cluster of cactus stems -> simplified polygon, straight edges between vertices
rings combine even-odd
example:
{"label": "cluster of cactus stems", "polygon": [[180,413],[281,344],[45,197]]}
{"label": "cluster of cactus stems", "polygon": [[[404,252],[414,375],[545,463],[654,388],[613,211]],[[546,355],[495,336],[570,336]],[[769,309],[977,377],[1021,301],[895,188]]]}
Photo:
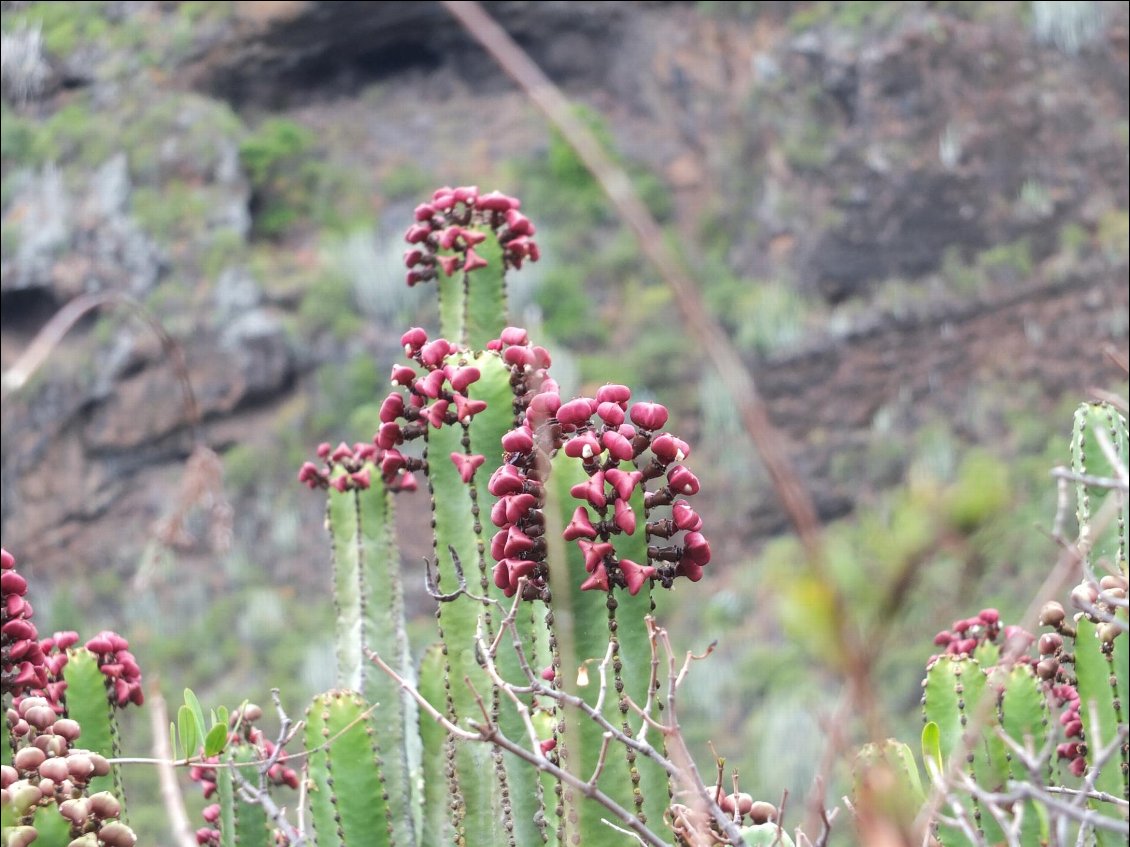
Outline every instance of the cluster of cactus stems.
{"label": "cluster of cactus stems", "polygon": [[[327,491],[338,603],[340,683],[361,696],[318,703],[307,717],[313,727],[316,710],[364,709],[376,701],[382,732],[370,734],[371,757],[377,759],[392,843],[528,844],[619,843],[625,836],[600,821],[609,812],[560,779],[536,775],[526,758],[499,745],[473,744],[410,724],[418,707],[364,657],[375,652],[402,680],[419,679],[419,690],[453,728],[484,719],[508,740],[525,738],[524,713],[539,727],[529,746],[551,768],[593,775],[591,786],[643,823],[660,828],[671,801],[668,774],[659,763],[629,747],[611,751],[602,725],[580,711],[563,709],[554,692],[592,701],[607,725],[661,753],[663,740],[631,706],[655,702],[654,649],[646,618],[653,612],[652,585],[669,587],[678,576],[698,580],[711,555],[700,518],[687,503],[700,484],[683,462],[690,451],[686,443],[664,430],[668,412],[658,403],[634,402],[627,386],[606,384],[593,397],[561,398],[548,352],[506,321],[504,271],[538,258],[533,226],[512,198],[469,188],[442,189],[416,210],[405,256],[409,285],[435,279],[440,290],[440,338],[413,327],[401,339],[408,362],[392,368],[393,390],[381,404],[379,430],[371,443],[319,447],[319,462],[302,466],[300,481]],[[438,648],[428,653],[418,675],[408,666],[396,547],[392,539],[392,493],[425,484],[432,498],[433,558],[427,565],[428,588],[437,601]],[[607,686],[585,682],[598,661]],[[520,709],[510,702],[507,691],[523,690]],[[417,771],[425,774],[423,796],[414,791]],[[514,635],[514,650],[502,635],[506,619]],[[390,721],[406,729],[382,731]]]}
{"label": "cluster of cactus stems", "polygon": [[[936,801],[927,820],[932,835],[945,847],[1006,844],[1030,847],[1052,844],[1125,845],[1129,830],[1126,810],[1130,795],[1130,741],[1127,724],[1130,707],[1130,637],[1127,633],[1126,493],[1127,427],[1125,419],[1108,403],[1084,403],[1076,412],[1071,447],[1080,541],[1074,548],[1081,582],[1070,592],[1071,613],[1058,601],[1048,601],[1040,611],[1038,636],[1018,626],[1003,626],[995,608],[958,621],[934,638],[941,652],[931,658],[923,684],[921,756]],[[920,810],[928,797],[910,747],[897,741],[867,747],[860,758],[868,767],[879,763],[897,773],[907,800],[902,812]],[[1102,503],[1114,499],[1101,525],[1097,520]],[[866,784],[869,767],[860,771]]]}
{"label": "cluster of cactus stems", "polygon": [[[679,733],[675,691],[685,675],[655,617],[654,591],[702,579],[712,551],[691,501],[701,485],[686,463],[691,447],[667,429],[668,410],[611,382],[582,397],[564,397],[550,373],[551,355],[507,319],[505,274],[539,258],[534,227],[513,197],[465,187],[441,189],[416,209],[404,257],[409,285],[434,281],[439,296],[440,336],[413,327],[401,337],[406,363],[395,365],[372,440],[321,446],[298,473],[299,482],[326,494],[336,613],[337,688],[317,696],[297,724],[279,710],[282,728],[274,741],[257,729],[258,706],[218,714],[209,733],[194,696],[179,715],[183,760],[211,802],[195,838],[200,845],[478,845],[791,844],[772,805],[723,784],[721,761],[713,786],[701,779]],[[1072,444],[1085,579],[1072,595],[1074,618],[1052,602],[1040,622],[1050,630],[1037,638],[985,610],[941,633],[924,682],[922,754],[930,784],[968,789],[953,809],[937,803],[926,824],[942,845],[1065,843],[1040,796],[999,799],[1020,779],[1078,786],[1093,818],[1077,819],[1105,847],[1118,829],[1095,824],[1108,798],[1127,798],[1126,495],[1110,482],[1126,472],[1126,423],[1110,406],[1087,404],[1078,412]],[[13,764],[3,766],[3,845],[132,845],[116,775],[114,709],[142,701],[139,670],[122,637],[104,632],[80,647],[73,632],[39,640],[23,580],[4,552],[3,686]],[[425,487],[431,499],[432,554],[418,573],[436,602],[436,639],[414,667],[406,633],[400,554],[395,532],[395,495]],[[865,749],[862,759],[894,768],[920,808],[929,799],[908,746],[892,742]],[[294,827],[271,791],[300,788],[304,827]]]}

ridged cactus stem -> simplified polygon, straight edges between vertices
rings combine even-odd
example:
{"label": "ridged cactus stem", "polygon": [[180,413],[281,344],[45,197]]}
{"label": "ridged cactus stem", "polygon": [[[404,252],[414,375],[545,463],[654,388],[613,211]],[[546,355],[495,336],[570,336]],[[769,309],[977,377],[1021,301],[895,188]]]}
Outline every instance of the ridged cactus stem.
{"label": "ridged cactus stem", "polygon": [[[550,574],[559,644],[563,644],[560,673],[563,690],[599,707],[604,718],[628,735],[635,735],[640,719],[629,720],[628,697],[641,705],[648,701],[652,656],[645,618],[651,611],[650,593],[642,591],[636,596],[605,594],[602,603],[598,593],[581,590],[576,574],[585,572],[584,556],[576,546],[567,545],[563,559],[551,558]],[[585,716],[570,711],[562,723],[563,746],[572,771],[587,776],[601,770],[597,784],[620,804],[635,811],[645,822],[660,822],[669,801],[666,774],[652,761],[640,758],[631,748],[609,749],[601,727]],[[569,498],[570,488],[589,479],[579,462],[561,453],[555,460],[551,480],[553,491],[547,511],[555,512],[558,525],[564,526],[575,505]],[[599,822],[604,810],[565,794],[566,820],[576,823],[583,844],[616,845],[619,835]]]}
{"label": "ridged cactus stem", "polygon": [[[86,647],[68,650],[68,660],[63,669],[63,677],[67,684],[65,696],[66,715],[81,726],[81,746],[110,759],[120,756],[119,735],[115,711],[116,699],[112,680],[100,671],[98,656]],[[92,778],[90,786],[91,793],[107,790],[124,800],[120,769],[119,765],[112,765],[109,775]]]}
{"label": "ridged cactus stem", "polygon": [[[1118,696],[1118,680],[1113,662],[1113,642],[1099,638],[1099,628],[1084,616],[1076,623],[1075,654],[1076,687],[1079,698],[1078,714],[1082,722],[1081,747],[1090,767],[1094,767],[1099,749],[1117,741],[1120,726],[1125,729],[1126,723],[1122,705]],[[1120,748],[1093,779],[1096,790],[1126,799],[1130,798],[1130,786],[1127,775],[1127,746],[1124,738]],[[1112,847],[1121,840],[1111,833],[1096,830],[1096,839],[1101,847]],[[1103,809],[1103,803],[1091,800],[1092,808]],[[1126,641],[1127,635],[1123,632],[1118,640]]]}
{"label": "ridged cactus stem", "polygon": [[[610,816],[635,834],[639,842],[656,847],[668,847],[667,843],[656,834],[628,808],[619,803],[599,787],[596,780],[587,775],[579,775],[561,768],[542,753],[532,751],[519,742],[503,734],[493,722],[481,720],[471,721],[467,728],[456,725],[429,703],[417,692],[423,710],[446,728],[450,737],[460,744],[478,746],[485,744],[500,748],[539,770],[546,772],[567,785],[579,796],[588,798],[604,809],[606,818]],[[645,754],[654,755],[654,750],[633,738],[619,735],[615,725],[603,717],[599,709],[590,706],[580,698],[561,694],[560,699],[573,709],[582,713],[621,743]],[[520,700],[511,686],[503,685],[494,665],[488,661],[488,672],[497,684],[504,688],[512,703],[520,704]],[[402,685],[408,685],[374,655],[374,661]],[[540,693],[547,695],[553,690],[534,681],[531,686]],[[675,766],[663,760],[666,768],[673,774],[676,770]],[[526,728],[536,734],[531,721]],[[480,640],[480,651],[487,646]],[[530,718],[527,712],[524,722]]]}
{"label": "ridged cactus stem", "polygon": [[[1075,413],[1071,445],[1072,468],[1076,473],[1099,478],[1118,480],[1127,467],[1128,455],[1127,421],[1110,403],[1082,403]],[[1080,547],[1087,561],[1104,559],[1126,576],[1127,571],[1127,505],[1125,493],[1117,488],[1104,488],[1076,482],[1077,512],[1080,534]],[[1093,522],[1103,504],[1110,498],[1118,498],[1115,518],[1107,528],[1096,527]],[[1104,450],[1103,439],[1108,443]]]}
{"label": "ridged cactus stem", "polygon": [[[420,838],[419,845],[454,843],[454,830],[452,818],[448,813],[450,793],[448,785],[448,753],[453,751],[448,735],[439,723],[426,714],[419,714],[419,732],[422,748],[422,766],[421,770],[423,787]],[[419,693],[423,700],[441,708],[446,700],[445,681],[445,662],[442,645],[436,644],[429,647],[422,658],[419,677]]]}
{"label": "ridged cactus stem", "polygon": [[315,844],[342,847],[364,844],[373,847],[411,846],[396,840],[393,814],[386,782],[381,777],[381,756],[377,741],[384,730],[384,723],[357,692],[337,690],[317,696],[307,712],[306,745],[309,752],[309,796]]}
{"label": "ridged cactus stem", "polygon": [[[404,674],[411,674],[405,626],[398,550],[395,545],[392,498],[370,461],[352,470],[343,461],[331,479],[327,504],[327,521],[333,546],[334,594],[337,616],[336,648],[338,660],[338,686],[362,692],[368,703],[377,704],[383,728],[381,735],[383,787],[390,799],[395,843],[409,845],[415,843],[414,824],[416,816],[412,778],[414,753],[407,730],[415,725],[415,706],[385,674],[375,671],[365,657],[366,650],[376,650]],[[341,492],[331,485],[344,474],[353,480],[360,473],[371,480],[368,488],[342,486]]]}
{"label": "ridged cactus stem", "polygon": [[[425,453],[432,506],[436,585],[440,592],[451,592],[467,581],[468,574],[460,574],[461,566],[469,569],[474,591],[480,571],[485,565],[481,527],[469,485],[465,484],[449,455],[465,455],[462,426],[444,426],[429,432]],[[459,726],[467,717],[480,718],[477,696],[490,697],[490,685],[475,656],[475,639],[485,604],[464,594],[438,604],[437,615],[441,641],[444,645],[447,718]],[[503,814],[500,791],[494,791],[488,775],[494,772],[493,756],[487,747],[452,742],[449,749],[451,798],[458,843],[470,845],[491,843],[497,822]]]}
{"label": "ridged cactus stem", "polygon": [[254,745],[241,743],[230,745],[223,759],[230,766],[217,769],[217,794],[221,809],[221,847],[271,847],[275,842],[273,828],[262,804],[250,801],[240,790],[236,769],[244,776],[255,773],[260,755],[259,749]]}
{"label": "ridged cactus stem", "polygon": [[[997,791],[1007,778],[1006,761],[1003,744],[995,733],[996,711],[985,698],[994,696],[988,689],[986,675],[977,661],[969,657],[944,655],[937,658],[928,670],[924,688],[923,709],[926,725],[923,735],[924,758],[943,773],[946,767],[958,757],[965,762],[968,775],[988,790]],[[979,801],[975,797],[971,799],[971,821],[978,834],[990,843],[997,843],[1003,836],[1000,826],[991,815],[983,814]],[[937,838],[946,847],[971,844],[960,827],[938,827]]]}

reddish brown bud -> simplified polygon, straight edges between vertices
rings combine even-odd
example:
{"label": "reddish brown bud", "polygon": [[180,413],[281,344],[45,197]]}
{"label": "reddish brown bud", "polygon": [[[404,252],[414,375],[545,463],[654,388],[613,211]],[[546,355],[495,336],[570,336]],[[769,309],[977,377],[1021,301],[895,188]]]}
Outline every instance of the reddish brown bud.
{"label": "reddish brown bud", "polygon": [[17,751],[12,759],[12,763],[17,770],[25,773],[31,771],[36,770],[39,766],[46,758],[46,754],[37,747],[26,747]]}
{"label": "reddish brown bud", "polygon": [[613,520],[616,526],[624,533],[630,535],[634,534],[636,527],[636,517],[634,511],[626,499],[618,499],[614,505],[614,516]]}
{"label": "reddish brown bud", "polygon": [[1061,648],[1063,641],[1062,637],[1057,633],[1046,633],[1040,636],[1038,643],[1038,650],[1040,654],[1044,656],[1053,654]]}
{"label": "reddish brown bud", "polygon": [[617,468],[612,468],[605,472],[605,478],[614,488],[618,497],[623,500],[629,500],[635,488],[643,479],[642,473],[638,471],[623,471]]}
{"label": "reddish brown bud", "polygon": [[506,538],[504,548],[504,556],[510,558],[515,558],[532,549],[535,545],[535,541],[515,526],[510,526],[506,531]]}
{"label": "reddish brown bud", "polygon": [[433,428],[440,429],[446,421],[446,415],[450,404],[446,399],[439,399],[432,403],[425,412],[425,416]]}
{"label": "reddish brown bud", "polygon": [[651,448],[653,453],[664,465],[682,461],[689,455],[690,450],[688,445],[683,441],[669,434],[664,433],[651,441]]}
{"label": "reddish brown bud", "polygon": [[591,432],[585,432],[569,440],[564,446],[564,451],[568,457],[590,460],[602,453],[604,449],[600,440]]}
{"label": "reddish brown bud", "polygon": [[60,783],[69,778],[70,774],[66,758],[62,757],[54,757],[43,760],[37,769],[40,777],[46,779],[50,779],[57,783]]}
{"label": "reddish brown bud", "polygon": [[461,479],[464,483],[470,483],[476,469],[483,464],[485,460],[485,456],[478,454],[469,455],[452,452],[449,456],[455,465],[460,475]]}
{"label": "reddish brown bud", "polygon": [[677,529],[694,532],[698,531],[702,528],[703,522],[701,518],[689,505],[686,500],[677,500],[672,505],[672,518]]}
{"label": "reddish brown bud", "polygon": [[485,401],[469,398],[462,394],[454,394],[454,400],[457,412],[456,413],[457,420],[461,422],[466,420],[483,411],[488,407]]}
{"label": "reddish brown bud", "polygon": [[485,195],[479,196],[475,201],[475,207],[482,210],[489,211],[508,212],[511,208],[516,209],[519,205],[518,201],[498,191],[493,191]]}
{"label": "reddish brown bud", "polygon": [[999,623],[1000,618],[999,611],[993,608],[985,608],[978,615],[978,619],[983,623],[987,625],[991,625]]}
{"label": "reddish brown bud", "polygon": [[[90,815],[90,802],[85,798],[79,798],[77,799],[68,799],[59,804],[58,810],[60,815],[69,821],[76,827],[80,827],[86,823],[87,819]],[[96,838],[94,844],[97,844]]]}
{"label": "reddish brown bud", "polygon": [[570,522],[563,532],[564,540],[571,541],[581,538],[593,539],[597,538],[597,531],[593,526],[587,510],[584,506],[578,506],[575,511]]}
{"label": "reddish brown bud", "polygon": [[1059,603],[1055,601],[1050,601],[1042,607],[1039,618],[1039,624],[1047,626],[1057,626],[1065,620],[1066,615],[1063,606]]}
{"label": "reddish brown bud", "polygon": [[608,450],[611,456],[620,461],[631,461],[635,456],[635,451],[631,441],[615,430],[606,430],[601,437],[601,441]]}
{"label": "reddish brown bud", "polygon": [[586,482],[571,486],[570,493],[575,499],[585,500],[598,509],[603,509],[606,505],[606,497],[604,489],[605,472],[599,470]]}
{"label": "reddish brown bud", "polygon": [[502,354],[503,361],[508,365],[515,368],[524,369],[533,369],[535,365],[535,360],[533,352],[530,348],[522,346],[510,346],[505,349]]}
{"label": "reddish brown bud", "polygon": [[754,824],[763,824],[777,820],[777,811],[776,807],[765,801],[757,801],[752,803],[748,812],[749,816]]}
{"label": "reddish brown bud", "polygon": [[656,572],[655,567],[642,565],[627,559],[621,559],[618,564],[623,575],[630,595],[635,596],[649,579],[655,576]]}
{"label": "reddish brown bud", "polygon": [[515,345],[522,346],[528,344],[529,339],[527,331],[524,328],[512,326],[508,326],[501,331],[500,340],[507,345]]}
{"label": "reddish brown bud", "polygon": [[613,552],[613,545],[607,542],[595,542],[584,539],[578,539],[577,544],[582,553],[586,571],[591,573],[601,566],[607,556]]}
{"label": "reddish brown bud", "polygon": [[604,565],[600,564],[595,569],[589,577],[580,585],[580,589],[585,591],[590,590],[594,590],[609,591],[609,584],[607,571]]}
{"label": "reddish brown bud", "polygon": [[99,840],[107,847],[133,847],[137,842],[137,837],[130,827],[119,821],[113,821],[103,825],[98,833]]}
{"label": "reddish brown bud", "polygon": [[465,272],[470,272],[482,268],[487,267],[489,263],[475,252],[474,249],[469,247],[466,251],[463,268]]}
{"label": "reddish brown bud", "polygon": [[563,427],[575,427],[587,424],[594,410],[594,402],[588,398],[577,398],[561,405],[557,410],[556,417]]}
{"label": "reddish brown bud", "polygon": [[431,227],[424,224],[415,224],[406,231],[405,240],[410,244],[418,244],[424,242],[432,232]]}
{"label": "reddish brown bud", "polygon": [[419,353],[421,362],[426,366],[430,368],[436,368],[441,366],[445,357],[453,351],[452,345],[445,339],[439,338],[424,344],[420,349]]}
{"label": "reddish brown bud", "polygon": [[499,497],[509,494],[517,494],[522,492],[525,482],[521,472],[516,466],[509,464],[503,464],[492,475],[488,483],[488,491],[495,496]]}
{"label": "reddish brown bud", "polygon": [[512,453],[526,453],[533,449],[534,443],[532,433],[528,427],[524,426],[506,433],[502,438],[501,443],[504,451]]}
{"label": "reddish brown bud", "polygon": [[481,378],[481,373],[479,369],[471,366],[455,368],[450,375],[450,384],[455,391],[461,392],[465,392],[468,387]]}
{"label": "reddish brown bud", "polygon": [[656,403],[638,402],[631,407],[630,416],[632,422],[643,429],[652,431],[662,428],[668,420],[668,411],[665,406]]}
{"label": "reddish brown bud", "polygon": [[675,465],[668,471],[667,476],[668,481],[673,491],[688,495],[692,495],[697,494],[700,489],[700,483],[696,476],[688,469],[684,466],[680,465]]}
{"label": "reddish brown bud", "polygon": [[16,594],[17,595],[25,595],[27,588],[27,584],[24,578],[13,570],[6,570],[0,573],[0,587],[4,595]]}

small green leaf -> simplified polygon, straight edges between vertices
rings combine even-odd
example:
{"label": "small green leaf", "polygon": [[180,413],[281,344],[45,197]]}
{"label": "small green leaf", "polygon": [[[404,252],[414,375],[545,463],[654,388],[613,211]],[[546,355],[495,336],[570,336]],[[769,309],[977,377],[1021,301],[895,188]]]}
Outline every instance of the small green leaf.
{"label": "small green leaf", "polygon": [[178,726],[184,759],[192,757],[197,753],[199,741],[199,733],[193,712],[187,705],[182,705],[178,710]]}
{"label": "small green leaf", "polygon": [[929,775],[932,779],[935,774],[941,774],[944,769],[944,764],[941,749],[939,725],[933,721],[929,721],[924,725],[921,737],[921,742],[923,761]]}
{"label": "small green leaf", "polygon": [[220,705],[215,712],[216,715],[215,722],[226,727],[228,725],[230,716],[229,711],[226,706]]}
{"label": "small green leaf", "polygon": [[208,732],[204,742],[205,756],[209,757],[217,755],[224,750],[226,745],[228,736],[226,724],[217,723]]}
{"label": "small green leaf", "polygon": [[[170,745],[169,749],[172,755],[176,757],[178,752],[176,724],[170,720],[169,731],[169,737]],[[180,758],[186,758],[183,754]]]}
{"label": "small green leaf", "polygon": [[198,738],[202,740],[207,725],[204,718],[204,712],[198,699],[191,689],[186,688],[184,692],[185,703],[191,710],[196,721],[196,725]]}

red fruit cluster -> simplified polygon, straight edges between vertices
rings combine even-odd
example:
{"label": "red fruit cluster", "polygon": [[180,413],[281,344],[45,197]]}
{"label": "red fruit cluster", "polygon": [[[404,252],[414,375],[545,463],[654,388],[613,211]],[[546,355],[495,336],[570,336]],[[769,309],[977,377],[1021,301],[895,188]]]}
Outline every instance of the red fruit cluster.
{"label": "red fruit cluster", "polygon": [[39,646],[44,658],[44,664],[48,673],[48,683],[40,689],[36,689],[29,693],[45,698],[59,715],[65,712],[63,700],[67,685],[63,675],[63,670],[69,660],[68,650],[79,641],[78,633],[72,631],[55,632],[51,637],[40,640]]}
{"label": "red fruit cluster", "polygon": [[1015,660],[1023,662],[1032,662],[1026,654],[1027,649],[1036,639],[1021,627],[1012,625],[1001,628],[999,610],[988,607],[972,617],[955,621],[950,629],[939,632],[934,639],[934,645],[944,648],[942,654],[955,656],[972,655],[979,645],[990,643],[996,644],[1003,634],[1002,646],[1010,645],[1016,653]]}
{"label": "red fruit cluster", "polygon": [[[299,481],[313,489],[332,487],[340,491],[368,488],[372,483],[370,465],[376,469],[389,490],[415,490],[418,484],[412,472],[423,468],[423,460],[403,454],[399,449],[405,442],[424,436],[429,426],[434,428],[466,422],[486,408],[485,402],[469,397],[468,388],[482,376],[474,366],[449,362],[449,358],[465,349],[442,338],[429,341],[424,329],[412,328],[401,337],[405,352],[417,366],[398,364],[392,368],[391,379],[394,389],[382,402],[379,414],[380,426],[371,444],[357,443],[351,447],[343,443],[334,448],[327,444],[319,445],[318,455],[326,465],[319,467],[311,462],[304,463],[298,474]],[[465,482],[470,482],[476,469],[485,461],[485,456],[453,453],[449,456]]]}
{"label": "red fruit cluster", "polygon": [[[2,550],[3,623],[0,627],[3,693],[12,693],[16,705],[26,696],[43,697],[59,715],[63,713],[63,698],[67,687],[62,672],[68,661],[67,650],[80,641],[77,633],[70,631],[58,632],[47,638],[37,641],[37,631],[31,620],[33,609],[25,598],[27,583],[15,570],[15,562],[11,554]],[[124,638],[114,632],[103,631],[86,643],[86,648],[96,654],[101,672],[112,682],[114,703],[120,708],[132,703],[142,705],[144,698],[141,683],[141,671]]]}
{"label": "red fruit cluster", "polygon": [[111,767],[106,758],[97,753],[76,747],[75,743],[82,733],[77,721],[58,716],[52,705],[43,697],[25,696],[6,713],[13,748],[10,762],[0,767],[0,789],[5,812],[13,814],[18,825],[44,825],[43,810],[51,805],[69,825],[71,833],[95,833],[98,843],[110,847],[133,847],[137,840],[132,830],[118,819],[122,810],[121,803],[109,791],[86,795],[91,778],[109,775]]}
{"label": "red fruit cluster", "polygon": [[14,557],[7,550],[0,550],[0,589],[2,593],[2,605],[0,623],[0,681],[3,693],[17,697],[28,691],[44,689],[49,681],[49,673],[38,637],[37,629],[32,621],[34,607],[26,600],[27,582],[16,570]]}
{"label": "red fruit cluster", "polygon": [[145,701],[141,681],[141,671],[133,655],[128,649],[129,645],[127,640],[116,633],[109,631],[103,631],[85,643],[84,647],[96,655],[100,670],[109,680],[113,688],[114,698],[118,707],[123,707],[130,703],[140,706]]}
{"label": "red fruit cluster", "polygon": [[[511,597],[524,577],[532,597],[545,589],[544,488],[550,458],[560,450],[580,462],[589,480],[570,489],[573,497],[581,501],[562,536],[576,542],[583,555],[588,576],[581,584],[582,590],[610,591],[614,587],[626,588],[633,596],[652,579],[667,587],[680,575],[697,582],[711,557],[709,544],[701,532],[702,521],[685,499],[699,491],[699,480],[681,463],[690,452],[686,443],[663,430],[669,416],[665,406],[640,401],[630,406],[631,392],[625,385],[604,385],[593,398],[584,397],[562,402],[557,383],[548,375],[549,355],[541,348],[531,346],[526,331],[511,326],[491,345],[511,368],[521,423],[501,440],[506,460],[492,476],[488,488],[499,499],[491,513],[492,522],[499,527],[490,547],[495,560],[494,583]],[[617,556],[615,537],[636,534],[640,519],[631,502],[636,492],[642,492],[644,531],[649,542],[646,563]],[[670,506],[670,517],[660,517],[656,510]],[[651,544],[652,539],[663,539],[667,544]]]}
{"label": "red fruit cluster", "polygon": [[538,247],[534,241],[535,227],[519,210],[521,201],[496,191],[482,196],[474,185],[455,188],[445,187],[434,192],[432,200],[415,208],[415,223],[406,231],[405,240],[411,245],[404,255],[405,264],[408,269],[406,280],[409,286],[435,279],[439,271],[450,277],[460,270],[468,273],[486,266],[487,262],[474,249],[487,238],[485,229],[493,230],[502,246],[505,265],[516,269],[521,267],[524,260],[536,261],[539,257]]}
{"label": "red fruit cluster", "polygon": [[1081,745],[1083,738],[1083,726],[1080,714],[1080,696],[1075,686],[1070,684],[1056,684],[1051,686],[1051,698],[1054,705],[1063,709],[1058,719],[1067,741],[1058,745],[1056,749],[1057,759],[1069,762],[1069,770],[1075,777],[1082,777],[1086,769],[1085,751]]}

